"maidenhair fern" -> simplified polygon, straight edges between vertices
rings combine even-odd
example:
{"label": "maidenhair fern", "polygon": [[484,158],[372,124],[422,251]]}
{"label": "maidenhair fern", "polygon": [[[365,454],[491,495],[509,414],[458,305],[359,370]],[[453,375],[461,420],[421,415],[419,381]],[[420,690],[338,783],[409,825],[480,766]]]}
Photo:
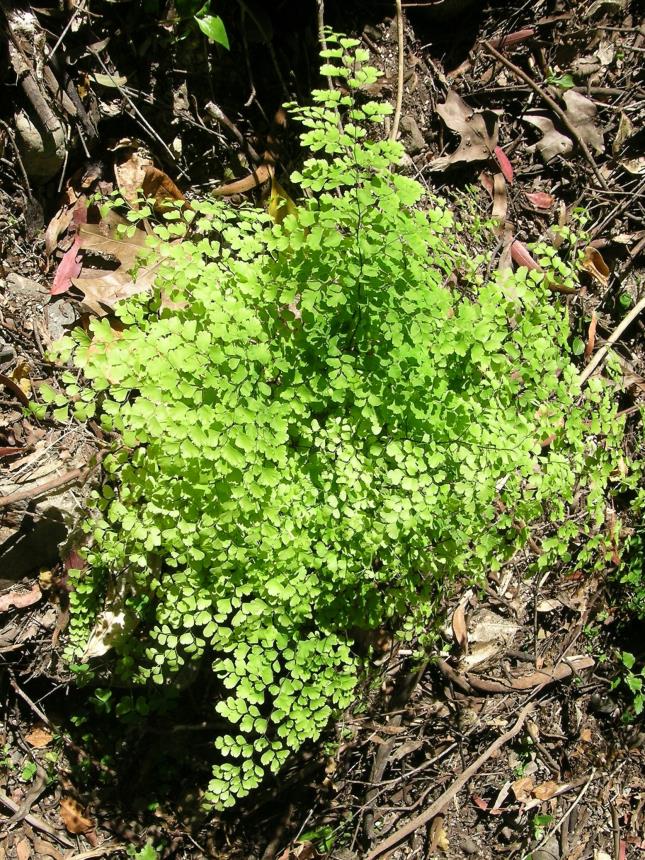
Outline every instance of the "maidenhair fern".
{"label": "maidenhair fern", "polygon": [[187,667],[207,659],[222,684],[213,708],[231,727],[215,739],[213,776],[203,800],[216,808],[227,807],[256,787],[306,742],[317,739],[334,714],[349,705],[364,664],[354,646],[358,633],[387,626],[405,636],[431,631],[439,600],[458,575],[473,580],[504,563],[526,537],[525,526],[546,515],[557,524],[575,498],[589,499],[589,533],[602,522],[602,494],[620,436],[602,383],[592,380],[583,399],[570,356],[568,315],[547,290],[549,277],[562,277],[562,261],[544,271],[494,272],[488,276],[445,204],[396,170],[403,148],[378,136],[387,105],[367,101],[363,94],[377,76],[355,41],[342,39],[326,52],[323,73],[341,80],[338,90],[314,92],[312,106],[290,108],[305,128],[301,144],[311,155],[291,181],[306,192],[296,211],[275,224],[262,210],[205,199],[157,229],[158,273],[154,295],[130,299],[117,309],[122,325],[97,320],[61,349],[82,370],[91,394],[76,406],[81,418],[94,414],[123,441],[105,461],[106,481],[91,501],[86,570],[75,574],[68,655],[81,662],[92,630],[106,608],[120,623],[110,631],[115,677],[139,685],[172,685]]}

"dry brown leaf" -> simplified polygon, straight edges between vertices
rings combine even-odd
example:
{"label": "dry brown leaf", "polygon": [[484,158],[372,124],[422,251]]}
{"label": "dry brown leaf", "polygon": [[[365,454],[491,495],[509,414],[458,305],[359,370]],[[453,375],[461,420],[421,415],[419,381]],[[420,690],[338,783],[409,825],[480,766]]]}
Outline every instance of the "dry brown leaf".
{"label": "dry brown leaf", "polygon": [[533,796],[539,800],[544,801],[554,797],[558,792],[561,787],[559,784],[551,780],[543,783],[537,786],[535,786],[532,792]]}
{"label": "dry brown leaf", "polygon": [[132,236],[120,236],[118,224],[126,222],[113,212],[111,219],[98,225],[82,225],[79,232],[82,248],[116,258],[121,265],[114,271],[85,269],[80,277],[72,278],[72,284],[84,294],[83,304],[93,313],[102,316],[118,301],[151,288],[160,262],[158,257],[153,263],[139,266],[135,278],[129,273],[144,250],[148,233],[137,228]]}
{"label": "dry brown leaf", "polygon": [[444,820],[443,816],[439,815],[433,819],[430,831],[430,842],[429,855],[431,856],[437,848],[446,854],[449,849],[450,845],[444,825]]}
{"label": "dry brown leaf", "polygon": [[530,798],[534,787],[534,782],[531,776],[525,776],[527,777],[522,777],[512,783],[511,787],[518,802],[525,802]]}
{"label": "dry brown leaf", "polygon": [[69,833],[76,834],[85,834],[94,829],[94,824],[90,819],[86,817],[84,809],[80,803],[70,796],[61,798],[60,805],[60,814],[62,821]]}
{"label": "dry brown leaf", "polygon": [[162,213],[173,207],[169,204],[174,201],[181,201],[185,202],[185,196],[169,176],[164,172],[153,166],[148,166],[145,171],[142,187],[143,192],[146,198],[153,198],[155,211]]}
{"label": "dry brown leaf", "polygon": [[465,603],[463,600],[455,610],[452,617],[452,625],[453,637],[461,652],[466,651],[468,644],[468,637],[465,614]]}
{"label": "dry brown leaf", "polygon": [[309,842],[302,842],[294,846],[287,847],[276,860],[315,860],[319,855],[313,843]]}
{"label": "dry brown leaf", "polygon": [[625,142],[631,137],[635,130],[632,122],[628,115],[623,112],[621,112],[617,131],[612,142],[612,153],[615,157],[620,151]]}
{"label": "dry brown leaf", "polygon": [[36,727],[29,732],[25,737],[26,740],[32,748],[39,749],[46,747],[52,741],[53,737],[50,731],[46,728],[41,726],[42,727]]}
{"label": "dry brown leaf", "polygon": [[592,246],[588,246],[585,250],[581,266],[587,272],[603,287],[607,287],[610,273],[609,269],[600,252]]}
{"label": "dry brown leaf", "polygon": [[454,91],[449,91],[443,104],[437,105],[437,111],[448,128],[460,136],[460,142],[456,151],[449,155],[437,158],[430,162],[429,169],[435,171],[441,171],[456,163],[487,160],[494,154],[498,138],[498,117],[491,111],[474,111]]}
{"label": "dry brown leaf", "polygon": [[542,138],[533,146],[528,148],[530,151],[536,148],[546,163],[559,156],[563,157],[568,155],[573,151],[574,147],[573,143],[570,138],[556,130],[552,121],[549,117],[539,114],[524,114],[524,120],[539,129],[542,134]]}
{"label": "dry brown leaf", "polygon": [[562,97],[566,107],[566,117],[579,134],[581,139],[598,154],[604,152],[604,140],[602,130],[596,125],[597,115],[597,106],[592,101],[575,90],[571,89],[566,91]]}
{"label": "dry brown leaf", "polygon": [[556,199],[550,194],[543,192],[533,192],[525,194],[527,198],[536,208],[543,209],[548,209],[552,207]]}
{"label": "dry brown leaf", "polygon": [[585,346],[584,355],[585,360],[588,360],[593,352],[595,344],[596,331],[598,318],[595,311],[592,311],[592,315],[588,331],[588,335],[587,342]]}
{"label": "dry brown leaf", "polygon": [[[115,163],[114,170],[118,188],[125,201],[134,209],[139,207],[138,193],[142,189],[147,169],[154,166],[151,156],[142,147],[134,149],[124,147],[120,159]],[[127,141],[132,144],[138,141]]]}
{"label": "dry brown leaf", "polygon": [[32,854],[30,845],[29,840],[23,837],[16,841],[14,845],[15,850],[17,858],[17,860],[30,860]]}
{"label": "dry brown leaf", "polygon": [[273,176],[274,169],[272,165],[268,164],[261,164],[252,173],[243,178],[213,189],[212,194],[215,196],[231,196],[244,193],[265,183]]}
{"label": "dry brown leaf", "polygon": [[25,608],[38,602],[42,598],[42,593],[37,582],[34,582],[29,590],[11,590],[0,594],[0,612],[6,612],[12,608],[20,609]]}

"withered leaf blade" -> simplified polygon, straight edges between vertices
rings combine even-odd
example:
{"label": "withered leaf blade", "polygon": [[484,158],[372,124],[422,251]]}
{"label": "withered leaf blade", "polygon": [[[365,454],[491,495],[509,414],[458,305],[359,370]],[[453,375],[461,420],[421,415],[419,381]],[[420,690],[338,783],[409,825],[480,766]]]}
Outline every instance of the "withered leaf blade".
{"label": "withered leaf blade", "polygon": [[474,111],[454,91],[449,91],[444,103],[437,105],[437,111],[448,128],[458,134],[461,139],[457,150],[448,156],[436,158],[429,163],[429,170],[441,171],[455,163],[487,160],[494,154],[498,138],[498,118],[492,111]]}
{"label": "withered leaf blade", "polygon": [[175,201],[181,201],[185,202],[185,196],[169,176],[164,172],[153,166],[147,166],[142,185],[142,190],[145,197],[154,199],[154,207],[157,212],[163,212],[170,208],[172,208],[170,204]]}
{"label": "withered leaf blade", "polygon": [[604,152],[604,140],[602,131],[596,124],[597,108],[593,101],[574,90],[568,90],[562,97],[565,103],[567,118],[584,141],[589,146],[598,154]]}
{"label": "withered leaf blade", "polygon": [[94,825],[92,821],[85,816],[84,810],[80,803],[72,797],[68,796],[62,798],[60,804],[60,814],[62,821],[69,833],[76,834],[84,834],[94,829]]}
{"label": "withered leaf blade", "polygon": [[542,134],[542,138],[530,149],[534,148],[538,150],[544,161],[547,163],[559,156],[564,157],[573,152],[574,146],[570,138],[556,130],[552,121],[549,117],[539,114],[524,114],[524,120],[539,129]]}

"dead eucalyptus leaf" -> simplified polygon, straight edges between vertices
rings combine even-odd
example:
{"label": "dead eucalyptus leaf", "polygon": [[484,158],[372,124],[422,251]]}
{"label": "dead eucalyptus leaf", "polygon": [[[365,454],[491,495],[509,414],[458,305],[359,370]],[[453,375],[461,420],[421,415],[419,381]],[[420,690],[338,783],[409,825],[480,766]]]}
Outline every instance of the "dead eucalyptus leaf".
{"label": "dead eucalyptus leaf", "polygon": [[153,198],[155,211],[160,212],[166,211],[170,208],[174,208],[170,204],[174,201],[181,201],[185,202],[185,196],[169,176],[164,172],[153,166],[148,166],[145,171],[142,187],[143,194],[147,198]]}
{"label": "dead eucalyptus leaf", "polygon": [[429,169],[435,171],[441,171],[456,163],[488,160],[494,154],[498,138],[498,117],[491,111],[474,111],[454,91],[449,91],[444,103],[437,105],[437,111],[448,128],[460,136],[460,142],[456,151],[449,155],[437,158],[430,162]]}
{"label": "dead eucalyptus leaf", "polygon": [[462,600],[455,610],[452,617],[452,630],[454,639],[460,651],[462,652],[466,651],[468,644],[468,637],[465,613],[465,602]]}
{"label": "dead eucalyptus leaf", "polygon": [[0,594],[0,613],[8,611],[13,608],[20,609],[33,605],[41,599],[42,595],[41,591],[36,581],[29,590],[11,590],[4,593]]}
{"label": "dead eucalyptus leaf", "polygon": [[154,166],[152,159],[145,149],[141,148],[130,150],[124,147],[122,157],[115,163],[114,168],[118,189],[125,200],[133,209],[137,209],[139,204],[138,195],[143,186],[147,169]]}
{"label": "dead eucalyptus leaf", "polygon": [[68,832],[74,834],[84,834],[94,829],[94,825],[92,821],[85,816],[83,807],[78,801],[73,798],[68,796],[61,799],[60,804],[60,816]]}
{"label": "dead eucalyptus leaf", "polygon": [[546,163],[559,156],[563,157],[568,155],[573,151],[574,147],[573,143],[570,138],[556,130],[552,121],[549,117],[539,114],[524,114],[524,120],[539,129],[542,134],[542,138],[530,149],[537,149],[540,154]]}
{"label": "dead eucalyptus leaf", "polygon": [[211,193],[215,196],[231,196],[244,193],[265,183],[272,177],[274,169],[272,165],[268,164],[260,164],[252,173],[245,177],[214,189]]}
{"label": "dead eucalyptus leaf", "polygon": [[532,205],[539,209],[548,209],[552,207],[556,199],[550,194],[543,192],[533,192],[531,193],[526,193],[527,198]]}
{"label": "dead eucalyptus leaf", "polygon": [[517,801],[522,802],[526,801],[531,797],[534,787],[534,782],[531,776],[525,776],[527,777],[522,777],[512,783],[511,787]]}
{"label": "dead eucalyptus leaf", "polygon": [[51,743],[53,736],[49,730],[43,727],[36,727],[25,735],[25,739],[32,748],[39,749],[46,747]]}
{"label": "dead eucalyptus leaf", "polygon": [[125,219],[112,213],[112,217],[108,223],[83,225],[78,232],[82,249],[91,251],[115,258],[121,265],[115,270],[85,269],[82,275],[71,279],[74,286],[84,294],[83,304],[92,312],[102,317],[118,301],[151,288],[160,262],[156,257],[153,262],[140,265],[135,276],[130,273],[144,252],[148,233],[137,228],[131,236],[123,235],[119,229],[120,224],[126,224]]}
{"label": "dead eucalyptus leaf", "polygon": [[626,141],[631,137],[634,132],[634,126],[628,115],[623,112],[621,112],[617,131],[612,142],[612,153],[615,157],[619,152]]}
{"label": "dead eucalyptus leaf", "polygon": [[594,102],[575,90],[568,90],[562,97],[566,107],[566,117],[584,141],[589,146],[598,154],[604,152],[604,140],[602,131],[596,123],[597,117],[597,108]]}
{"label": "dead eucalyptus leaf", "polygon": [[561,787],[556,781],[549,780],[533,788],[532,792],[533,796],[542,801],[548,800],[556,795]]}
{"label": "dead eucalyptus leaf", "polygon": [[588,246],[585,250],[583,259],[580,266],[591,275],[593,279],[603,287],[608,285],[610,271],[600,252],[594,247]]}

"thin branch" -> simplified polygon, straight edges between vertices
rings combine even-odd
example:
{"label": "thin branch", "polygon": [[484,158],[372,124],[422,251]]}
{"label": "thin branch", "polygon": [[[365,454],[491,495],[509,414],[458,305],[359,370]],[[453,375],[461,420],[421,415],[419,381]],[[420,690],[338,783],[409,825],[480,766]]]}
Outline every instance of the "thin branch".
{"label": "thin branch", "polygon": [[564,111],[553,98],[549,95],[527,74],[496,49],[486,40],[482,40],[482,46],[517,77],[524,81],[550,108],[558,117],[576,141],[604,190],[609,190],[606,180],[600,171],[586,142],[569,119]]}
{"label": "thin branch", "polygon": [[390,136],[390,141],[395,141],[398,135],[399,127],[401,117],[404,82],[404,21],[401,0],[395,0],[396,4],[398,47],[398,70],[397,91],[395,111]]}
{"label": "thin branch", "polygon": [[610,349],[618,340],[622,334],[628,327],[638,316],[645,307],[645,294],[618,326],[607,340],[603,347],[595,354],[593,358],[580,374],[579,381],[582,387],[605,357]]}
{"label": "thin branch", "polygon": [[534,703],[529,701],[520,712],[515,723],[507,732],[496,739],[471,765],[466,768],[447,790],[442,793],[424,812],[414,818],[380,843],[368,854],[366,860],[373,860],[396,846],[404,839],[412,834],[419,828],[426,825],[448,805],[458,793],[489,759],[520,732],[528,716],[534,708]]}

